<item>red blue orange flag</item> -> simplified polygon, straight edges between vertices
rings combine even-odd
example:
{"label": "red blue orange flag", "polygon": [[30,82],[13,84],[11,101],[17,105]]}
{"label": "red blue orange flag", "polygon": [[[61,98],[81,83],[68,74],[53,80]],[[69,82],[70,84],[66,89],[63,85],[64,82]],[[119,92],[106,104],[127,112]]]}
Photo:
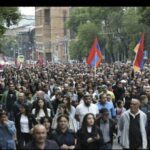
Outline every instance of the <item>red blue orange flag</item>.
{"label": "red blue orange flag", "polygon": [[133,64],[133,66],[134,72],[141,71],[141,69],[142,69],[144,65],[143,60],[144,46],[144,33],[142,33],[141,38],[139,43],[139,47],[136,53],[135,58]]}
{"label": "red blue orange flag", "polygon": [[136,54],[138,50],[140,45],[140,41],[139,41],[134,49],[134,51]]}
{"label": "red blue orange flag", "polygon": [[99,44],[97,38],[95,38],[94,42],[90,51],[89,55],[87,59],[87,64],[88,64],[97,68],[101,63],[103,58]]}

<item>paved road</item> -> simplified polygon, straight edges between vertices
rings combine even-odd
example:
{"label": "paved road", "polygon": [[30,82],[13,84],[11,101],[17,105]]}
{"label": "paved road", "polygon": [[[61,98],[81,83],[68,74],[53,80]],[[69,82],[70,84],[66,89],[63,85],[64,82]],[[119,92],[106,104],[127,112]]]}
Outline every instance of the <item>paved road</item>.
{"label": "paved road", "polygon": [[118,149],[116,150],[121,149],[122,149],[122,148],[118,143],[116,138],[114,138],[113,150],[114,149]]}

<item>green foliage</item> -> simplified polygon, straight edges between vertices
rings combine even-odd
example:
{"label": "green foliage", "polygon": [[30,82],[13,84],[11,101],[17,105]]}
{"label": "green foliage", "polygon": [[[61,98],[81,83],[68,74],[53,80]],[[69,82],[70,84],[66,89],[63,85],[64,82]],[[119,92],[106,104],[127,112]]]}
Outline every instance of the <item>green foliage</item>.
{"label": "green foliage", "polygon": [[11,27],[9,26],[13,25],[17,24],[20,18],[21,14],[19,12],[17,7],[0,7],[0,35],[2,35],[5,31],[7,28],[7,27]]}
{"label": "green foliage", "polygon": [[146,24],[142,24],[144,23],[139,21],[141,18],[141,14],[140,14],[142,11],[142,15],[148,18],[150,16],[146,14],[148,14],[149,8],[124,7],[88,7],[84,8],[74,8],[67,23],[67,27],[74,31],[76,33],[76,37],[77,41],[70,42],[71,58],[80,58],[76,56],[85,57],[87,57],[88,54],[93,42],[96,35],[98,35],[99,38],[102,51],[103,53],[106,47],[107,51],[112,58],[108,58],[108,59],[112,59],[117,58],[118,60],[118,56],[121,58],[129,59],[133,60],[135,55],[134,50],[134,48],[139,40],[142,32],[146,33],[145,34],[145,49],[150,49],[150,44],[146,41],[149,41],[150,39],[148,35],[150,34],[150,28],[147,26],[148,22],[144,22]]}
{"label": "green foliage", "polygon": [[147,25],[150,25],[150,7],[142,7],[138,9],[139,11],[140,17],[139,21]]}
{"label": "green foliage", "polygon": [[[18,7],[0,7],[0,38],[2,38],[2,37],[5,32],[7,28],[13,25],[16,25],[20,19],[21,17],[21,15],[19,11],[18,12]],[[1,45],[5,43],[0,43],[0,51],[3,51],[2,47],[3,46]]]}
{"label": "green foliage", "polygon": [[14,49],[15,50],[17,51],[18,47],[17,42],[13,37],[4,37],[0,39],[1,47],[1,49],[5,54],[6,55],[10,57],[13,57],[14,53]]}

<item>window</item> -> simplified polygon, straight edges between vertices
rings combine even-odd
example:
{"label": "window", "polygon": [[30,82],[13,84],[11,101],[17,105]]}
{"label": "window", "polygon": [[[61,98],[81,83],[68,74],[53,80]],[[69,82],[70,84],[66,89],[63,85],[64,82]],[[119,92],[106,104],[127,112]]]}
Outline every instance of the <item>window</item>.
{"label": "window", "polygon": [[49,25],[50,23],[50,9],[45,9],[44,12],[44,21],[46,25]]}

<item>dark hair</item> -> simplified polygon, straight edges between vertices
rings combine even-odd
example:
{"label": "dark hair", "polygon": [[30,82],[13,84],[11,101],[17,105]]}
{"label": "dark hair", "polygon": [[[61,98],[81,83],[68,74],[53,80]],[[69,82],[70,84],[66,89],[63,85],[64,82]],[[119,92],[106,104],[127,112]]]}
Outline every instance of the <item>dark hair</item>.
{"label": "dark hair", "polygon": [[147,97],[148,99],[147,95],[141,95],[140,97],[140,101],[142,101],[146,99]]}
{"label": "dark hair", "polygon": [[106,113],[108,113],[109,112],[107,108],[102,108],[100,111],[101,114]]}
{"label": "dark hair", "polygon": [[[63,117],[67,119],[68,123],[69,121],[69,116],[65,114],[61,114],[63,115],[58,116],[57,121],[57,125],[60,121],[62,117],[63,119]],[[58,128],[58,125],[57,126]]]}
{"label": "dark hair", "polygon": [[66,95],[62,98],[66,98],[67,102],[66,108],[67,107],[70,112],[71,108],[71,101],[69,96]]}
{"label": "dark hair", "polygon": [[3,110],[0,110],[0,116],[1,118],[3,114],[4,115],[8,116],[8,115],[7,111]]}
{"label": "dark hair", "polygon": [[44,116],[46,117],[42,117],[40,120],[40,123],[43,124],[45,119],[47,119],[50,124],[52,124],[52,118],[47,116]]}
{"label": "dark hair", "polygon": [[40,110],[39,103],[38,105],[39,100],[42,100],[44,103],[43,109],[46,117],[47,115],[48,117],[47,104],[45,100],[46,99],[40,98],[38,98],[36,102],[35,113],[35,115],[36,117]]}
{"label": "dark hair", "polygon": [[88,113],[84,116],[81,128],[81,129],[85,134],[87,131],[87,119],[89,115],[92,115],[94,120],[94,124],[92,128],[92,132],[95,134],[97,134],[97,127],[94,114],[92,113]]}
{"label": "dark hair", "polygon": [[25,112],[26,116],[29,116],[31,112],[29,105],[30,104],[24,103],[19,105],[21,106],[19,107],[21,107],[25,108]]}
{"label": "dark hair", "polygon": [[61,107],[65,109],[65,110],[64,114],[68,115],[67,106],[64,104],[62,103],[57,106],[60,107]]}
{"label": "dark hair", "polygon": [[117,102],[117,106],[120,106],[123,101],[122,100],[118,100]]}

